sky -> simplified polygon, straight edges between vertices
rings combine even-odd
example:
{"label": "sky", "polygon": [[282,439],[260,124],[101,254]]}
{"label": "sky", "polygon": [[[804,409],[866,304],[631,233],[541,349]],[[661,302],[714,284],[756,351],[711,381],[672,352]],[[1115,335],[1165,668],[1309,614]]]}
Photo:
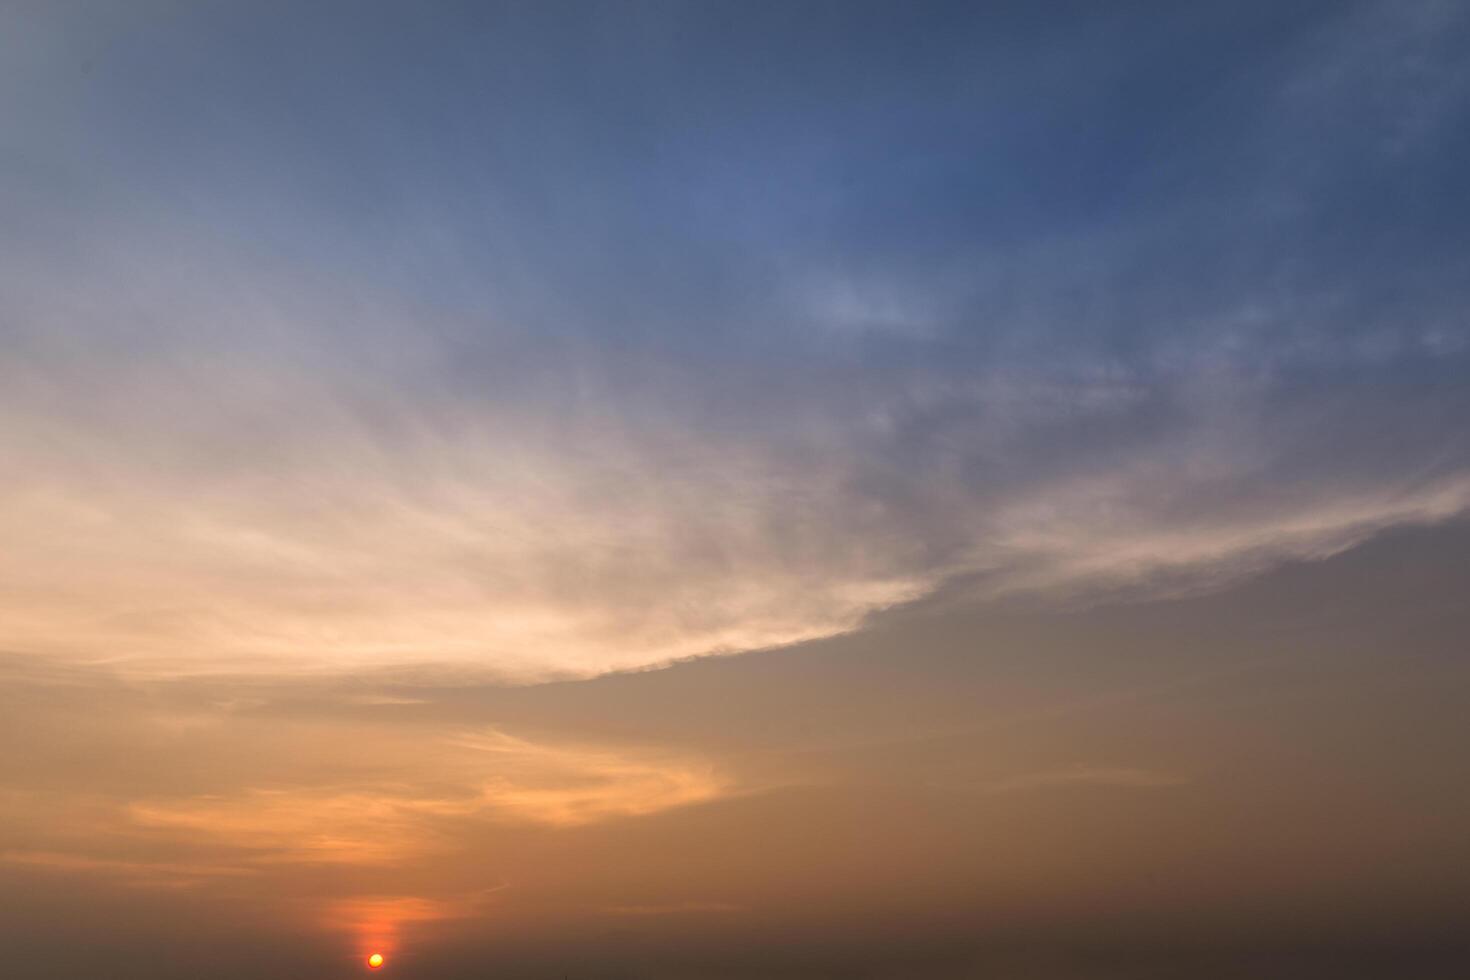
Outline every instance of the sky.
{"label": "sky", "polygon": [[1452,0],[1197,3],[519,2],[0,0],[0,948],[15,978],[351,977],[376,950],[401,977],[886,978],[1429,977],[1469,954],[1470,827],[1470,318],[1470,10]]}

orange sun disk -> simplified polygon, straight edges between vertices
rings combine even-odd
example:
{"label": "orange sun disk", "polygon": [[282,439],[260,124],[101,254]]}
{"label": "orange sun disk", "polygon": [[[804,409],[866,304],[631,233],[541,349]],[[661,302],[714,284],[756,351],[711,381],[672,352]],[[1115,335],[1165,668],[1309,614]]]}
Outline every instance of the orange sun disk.
{"label": "orange sun disk", "polygon": [[367,964],[369,968],[375,970],[381,968],[384,963],[384,957],[379,953],[372,953],[367,960]]}

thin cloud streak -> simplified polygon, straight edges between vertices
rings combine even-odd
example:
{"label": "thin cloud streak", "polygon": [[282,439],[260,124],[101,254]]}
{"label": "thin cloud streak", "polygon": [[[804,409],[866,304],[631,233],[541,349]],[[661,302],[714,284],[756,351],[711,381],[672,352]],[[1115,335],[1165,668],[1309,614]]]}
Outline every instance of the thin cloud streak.
{"label": "thin cloud streak", "polygon": [[194,887],[210,879],[247,877],[261,874],[260,869],[224,864],[191,864],[165,861],[153,862],[124,860],[50,851],[11,851],[0,852],[0,862],[8,864],[64,873],[86,873],[118,877],[141,887]]}
{"label": "thin cloud streak", "polygon": [[1185,786],[1191,781],[1179,775],[1136,768],[1079,765],[1070,768],[1024,774],[993,781],[984,785],[984,792],[990,795],[1004,795],[1056,788],[1079,787],[1101,787],[1131,789],[1154,789]]}

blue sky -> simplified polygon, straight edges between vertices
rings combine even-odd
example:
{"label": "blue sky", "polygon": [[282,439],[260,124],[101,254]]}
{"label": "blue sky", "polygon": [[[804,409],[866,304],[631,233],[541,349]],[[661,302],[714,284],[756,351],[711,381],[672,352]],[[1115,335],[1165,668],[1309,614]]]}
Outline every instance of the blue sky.
{"label": "blue sky", "polygon": [[[350,659],[379,623],[298,609],[302,631],[244,640],[240,621],[283,613],[271,570],[305,576],[345,548],[363,561],[321,587],[326,608],[432,581],[418,609],[463,633],[481,600],[536,606],[526,627],[442,653],[413,633],[371,655],[589,671],[840,632],[875,610],[969,580],[988,595],[1198,587],[1293,557],[1328,554],[1390,524],[1448,518],[1467,505],[1464,195],[1467,18],[1453,3],[1244,5],[1211,11],[1152,5],[1040,11],[875,5],[190,5],[22,5],[5,42],[5,376],[12,493],[77,509],[16,519],[71,541],[97,575],[55,572],[105,605],[111,560],[172,567],[117,601],[131,610],[164,604],[243,657],[299,645],[320,614]],[[141,656],[186,645],[163,624],[125,640]],[[112,526],[155,529],[113,541],[75,514],[92,510]],[[167,598],[176,576],[219,579],[192,599]],[[149,543],[172,538],[171,559],[152,561]]]}

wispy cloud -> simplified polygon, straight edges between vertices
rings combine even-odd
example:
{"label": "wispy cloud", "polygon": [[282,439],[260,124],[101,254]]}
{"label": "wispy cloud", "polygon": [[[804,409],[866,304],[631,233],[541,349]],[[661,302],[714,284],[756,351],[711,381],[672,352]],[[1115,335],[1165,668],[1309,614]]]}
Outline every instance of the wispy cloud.
{"label": "wispy cloud", "polygon": [[[573,827],[612,819],[645,816],[673,808],[720,799],[736,789],[708,764],[668,752],[608,746],[584,747],[537,743],[492,730],[460,735],[450,745],[469,753],[439,760],[430,781],[419,787],[397,781],[344,789],[305,786],[246,789],[228,794],[132,801],[125,810],[135,825],[176,839],[204,841],[234,849],[246,865],[394,865],[454,847],[455,838],[444,831],[445,821],[475,820]],[[444,784],[458,779],[451,793]]]}
{"label": "wispy cloud", "polygon": [[735,791],[730,781],[719,776],[709,764],[657,752],[614,750],[603,747],[542,746],[495,731],[462,736],[457,743],[492,757],[492,767],[502,773],[485,782],[479,798],[488,812],[558,826],[573,826],[613,818],[647,815],[672,808],[713,801]]}
{"label": "wispy cloud", "polygon": [[386,791],[326,792],[313,789],[254,789],[231,795],[131,803],[128,814],[138,826],[220,843],[245,851],[253,863],[374,865],[400,862],[434,849],[434,836],[424,824],[427,816],[471,811],[468,805]]}
{"label": "wispy cloud", "polygon": [[[113,120],[158,76],[198,81],[176,50],[132,50],[147,39],[60,9],[25,26],[40,51],[82,42],[104,53],[110,85],[62,84],[71,64],[18,49],[0,79],[7,103],[34,96],[8,137],[23,160],[0,189],[7,220],[0,261],[0,476],[0,646],[75,661],[115,660],[134,674],[328,672],[417,664],[512,680],[581,677],[830,636],[960,579],[1043,599],[1205,587],[1285,561],[1331,554],[1394,524],[1435,521],[1465,511],[1470,449],[1461,431],[1469,341],[1452,169],[1436,164],[1470,104],[1470,81],[1456,55],[1467,21],[1453,3],[1371,3],[1305,20],[1270,49],[1179,85],[1219,109],[1203,114],[1171,98],[1135,104],[1158,51],[1255,44],[1276,31],[1168,19],[1175,42],[1100,65],[1095,52],[1020,64],[988,35],[960,39],[965,82],[912,65],[888,78],[891,103],[857,126],[834,85],[820,138],[789,118],[780,87],[706,93],[728,121],[658,166],[616,141],[579,142],[604,122],[550,90],[507,101],[501,85],[438,90],[426,115],[411,86],[378,88],[377,60],[347,41],[328,60],[289,31],[278,62],[298,93],[359,70],[377,94],[323,106],[247,93],[227,56],[210,79],[237,108],[230,128],[186,99],[117,132]],[[426,123],[457,103],[493,131],[522,132],[530,110],[549,145],[451,140],[459,152],[406,158]],[[235,35],[203,14],[185,19],[202,52]],[[288,136],[342,125],[355,152]],[[649,124],[683,147],[688,120],[654,116]],[[1048,120],[1045,142],[1012,131],[1017,118]],[[494,35],[511,63],[538,47]],[[1105,114],[1120,121],[1105,140],[1086,136]],[[999,64],[1032,83],[991,85]],[[747,147],[784,147],[756,165]],[[308,116],[281,128],[281,104]]]}

